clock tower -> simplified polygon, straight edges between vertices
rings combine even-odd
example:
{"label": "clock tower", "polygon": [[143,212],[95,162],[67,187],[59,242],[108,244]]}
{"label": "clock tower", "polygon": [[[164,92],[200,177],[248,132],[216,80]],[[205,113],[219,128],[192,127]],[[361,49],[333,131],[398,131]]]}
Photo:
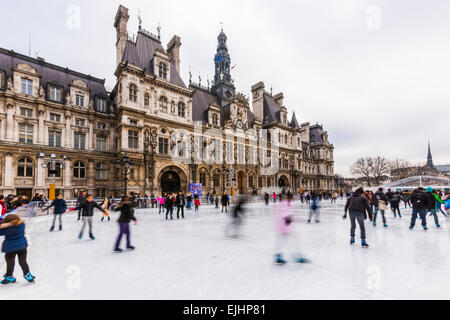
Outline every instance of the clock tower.
{"label": "clock tower", "polygon": [[218,45],[216,54],[214,59],[215,65],[215,69],[214,84],[212,89],[218,96],[227,100],[232,100],[235,94],[235,89],[231,75],[231,59],[228,51],[227,44],[227,37],[222,28],[222,30],[218,37]]}

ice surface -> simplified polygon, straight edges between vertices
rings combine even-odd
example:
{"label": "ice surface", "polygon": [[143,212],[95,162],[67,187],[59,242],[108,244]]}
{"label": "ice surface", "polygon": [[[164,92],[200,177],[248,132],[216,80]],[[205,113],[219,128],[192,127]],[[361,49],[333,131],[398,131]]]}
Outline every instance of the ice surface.
{"label": "ice surface", "polygon": [[[286,266],[273,265],[275,241],[274,224],[271,208],[259,203],[250,205],[240,239],[226,239],[223,230],[229,222],[229,217],[210,206],[202,206],[198,215],[189,210],[186,220],[165,221],[165,217],[150,209],[136,211],[138,226],[132,225],[132,244],[137,247],[136,251],[117,254],[111,253],[118,229],[115,212],[111,222],[100,222],[100,215],[95,216],[94,230],[97,240],[77,240],[80,224],[73,214],[63,216],[64,230],[50,233],[51,217],[37,218],[27,224],[28,238],[30,243],[28,260],[33,274],[37,276],[34,286],[26,283],[17,264],[15,274],[19,283],[0,287],[1,300],[14,299],[393,299],[450,299],[449,223],[440,215],[442,228],[437,230],[429,217],[429,231],[422,231],[419,220],[414,231],[409,230],[410,209],[406,211],[403,219],[393,218],[391,211],[387,213],[389,228],[374,227],[366,222],[369,249],[361,249],[358,237],[356,246],[349,246],[350,221],[342,219],[343,200],[334,205],[324,201],[321,210],[321,223],[306,224],[307,208],[297,202],[292,210],[297,217],[295,228],[298,247],[313,262],[306,265],[298,265],[290,261]],[[5,269],[2,261],[0,268]]]}

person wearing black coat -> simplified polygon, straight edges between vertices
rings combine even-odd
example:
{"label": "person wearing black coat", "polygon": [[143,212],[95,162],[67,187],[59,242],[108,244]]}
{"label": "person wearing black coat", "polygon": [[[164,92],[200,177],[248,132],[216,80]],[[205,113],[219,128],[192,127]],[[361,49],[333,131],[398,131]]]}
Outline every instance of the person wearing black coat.
{"label": "person wearing black coat", "polygon": [[[77,200],[76,206],[78,207],[81,204],[86,201],[86,194],[85,192],[81,192]],[[81,218],[81,214],[82,210],[80,208],[78,211],[78,222]]]}
{"label": "person wearing black coat", "polygon": [[401,218],[402,216],[399,207],[400,207],[401,195],[399,191],[397,191],[392,197],[390,201],[391,208],[394,214],[394,218],[398,212],[398,216]]}
{"label": "person wearing black coat", "polygon": [[171,220],[173,220],[173,215],[174,205],[176,205],[176,199],[174,195],[172,194],[170,195],[168,195],[165,201],[166,213],[166,220],[168,220],[168,216],[170,213]]}
{"label": "person wearing black coat", "polygon": [[134,215],[134,209],[137,205],[137,203],[133,201],[128,197],[124,196],[121,203],[115,207],[114,211],[120,211],[121,213],[118,220],[119,228],[119,234],[115,244],[114,252],[122,252],[122,249],[120,249],[120,243],[123,235],[126,235],[127,247],[128,250],[133,250],[136,248],[131,245],[130,237],[130,229],[129,224],[132,220],[137,224],[137,220]]}
{"label": "person wearing black coat", "polygon": [[373,220],[373,225],[376,226],[376,222],[378,211],[380,211],[382,215],[382,219],[383,221],[384,227],[387,227],[387,224],[385,215],[385,211],[388,203],[388,199],[386,195],[383,191],[383,188],[379,188],[379,189],[374,195],[372,199],[374,207]]}
{"label": "person wearing black coat", "polygon": [[365,230],[364,221],[368,216],[371,222],[372,220],[372,215],[371,208],[369,202],[367,198],[363,196],[364,191],[361,187],[350,197],[348,199],[344,209],[345,213],[343,217],[346,220],[348,211],[350,213],[351,227],[350,235],[351,235],[350,243],[352,246],[355,242],[356,220],[360,226],[362,246],[364,247],[368,247],[366,240],[366,234]]}
{"label": "person wearing black coat", "polygon": [[221,198],[222,209],[221,213],[222,212],[223,214],[224,208],[227,213],[228,211],[228,207],[230,203],[229,202],[229,197],[227,193],[224,193]]}
{"label": "person wearing black coat", "polygon": [[45,211],[51,208],[52,207],[54,207],[53,215],[53,222],[50,231],[51,232],[53,231],[55,226],[56,218],[59,217],[59,231],[63,230],[62,229],[62,214],[67,210],[67,206],[66,202],[63,198],[62,195],[58,195],[56,199],[47,207],[42,210]]}
{"label": "person wearing black coat", "polygon": [[413,229],[415,227],[415,223],[418,215],[422,221],[422,227],[426,230],[428,229],[426,221],[426,217],[427,211],[430,205],[428,197],[424,191],[424,188],[420,187],[418,189],[414,190],[410,197],[410,201],[413,207],[411,222],[409,229]]}
{"label": "person wearing black coat", "polygon": [[89,226],[89,236],[91,240],[95,240],[95,238],[92,232],[93,222],[94,209],[96,208],[106,214],[106,210],[105,210],[93,200],[93,196],[92,195],[88,195],[85,201],[80,203],[76,208],[70,210],[81,210],[82,212],[83,225],[79,235],[79,239],[81,240],[83,236],[83,234],[86,224],[90,225]]}
{"label": "person wearing black coat", "polygon": [[176,196],[177,214],[177,219],[179,219],[179,214],[181,209],[182,218],[184,219],[185,218],[184,215],[185,197],[182,192],[178,192],[180,193]]}

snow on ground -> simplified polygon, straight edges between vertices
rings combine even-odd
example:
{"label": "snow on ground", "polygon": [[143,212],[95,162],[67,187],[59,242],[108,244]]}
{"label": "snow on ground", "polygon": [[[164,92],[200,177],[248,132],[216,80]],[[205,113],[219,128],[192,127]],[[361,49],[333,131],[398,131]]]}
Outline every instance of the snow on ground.
{"label": "snow on ground", "polygon": [[321,205],[321,223],[306,224],[307,208],[296,201],[292,209],[298,218],[295,226],[298,247],[313,263],[300,265],[291,262],[284,266],[273,265],[275,238],[271,206],[266,209],[262,203],[251,204],[240,239],[226,239],[223,230],[229,222],[229,217],[210,206],[201,206],[199,214],[189,211],[185,220],[167,221],[153,209],[137,210],[138,226],[132,225],[132,244],[137,247],[136,251],[116,254],[112,251],[118,229],[115,212],[111,222],[101,222],[99,213],[95,218],[94,230],[97,240],[77,240],[80,224],[73,213],[63,216],[64,231],[49,233],[51,221],[49,217],[37,218],[27,225],[29,243],[29,263],[33,274],[37,276],[36,284],[32,285],[26,283],[17,264],[15,274],[19,283],[0,287],[0,296],[4,299],[238,299],[450,299],[450,281],[448,275],[450,270],[449,223],[441,216],[442,228],[437,230],[429,217],[429,231],[422,231],[419,220],[414,231],[409,230],[410,210],[406,211],[403,219],[393,218],[391,211],[387,213],[389,228],[374,227],[366,222],[369,249],[362,249],[359,245],[349,246],[349,220],[342,220],[343,200],[334,205],[324,201]]}

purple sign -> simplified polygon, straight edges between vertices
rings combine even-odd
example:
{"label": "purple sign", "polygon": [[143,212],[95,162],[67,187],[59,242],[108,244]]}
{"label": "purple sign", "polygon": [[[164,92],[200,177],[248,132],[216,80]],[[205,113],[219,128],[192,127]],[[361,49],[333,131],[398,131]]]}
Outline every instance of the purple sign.
{"label": "purple sign", "polygon": [[190,184],[189,186],[189,190],[194,196],[197,192],[197,195],[200,197],[202,197],[202,185],[197,183],[195,184]]}

